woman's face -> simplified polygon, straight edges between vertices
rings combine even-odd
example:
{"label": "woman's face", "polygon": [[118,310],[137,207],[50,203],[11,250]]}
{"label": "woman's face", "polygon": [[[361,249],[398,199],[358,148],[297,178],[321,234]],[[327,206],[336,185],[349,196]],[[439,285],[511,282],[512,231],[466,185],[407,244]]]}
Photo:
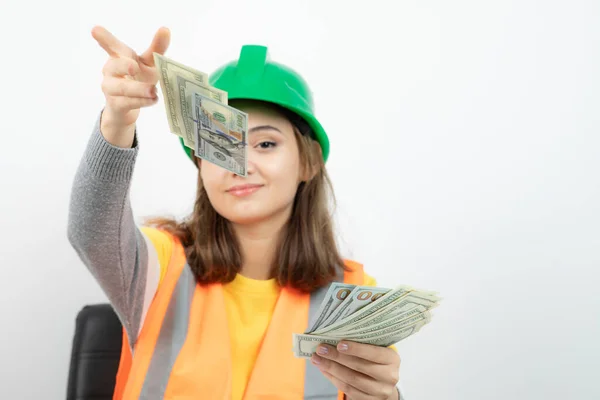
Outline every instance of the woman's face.
{"label": "woman's face", "polygon": [[252,224],[273,219],[286,219],[290,215],[297,188],[302,179],[299,151],[292,124],[275,109],[263,103],[251,102],[235,102],[233,106],[248,114],[248,161],[247,178],[241,177],[223,168],[204,160],[196,159],[200,166],[201,177],[211,203],[217,212],[230,221],[237,224]]}

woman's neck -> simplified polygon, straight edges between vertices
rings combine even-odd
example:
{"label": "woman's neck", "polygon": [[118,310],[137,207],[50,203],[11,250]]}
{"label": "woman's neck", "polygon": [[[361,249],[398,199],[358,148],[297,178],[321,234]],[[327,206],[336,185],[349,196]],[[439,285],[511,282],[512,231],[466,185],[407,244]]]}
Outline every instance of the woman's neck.
{"label": "woman's neck", "polygon": [[272,265],[277,253],[277,248],[279,244],[282,230],[286,224],[279,221],[271,221],[273,220],[262,223],[249,225],[235,225],[233,227],[241,248],[243,263],[240,272],[243,276],[253,279],[261,280],[265,280],[272,277]]}

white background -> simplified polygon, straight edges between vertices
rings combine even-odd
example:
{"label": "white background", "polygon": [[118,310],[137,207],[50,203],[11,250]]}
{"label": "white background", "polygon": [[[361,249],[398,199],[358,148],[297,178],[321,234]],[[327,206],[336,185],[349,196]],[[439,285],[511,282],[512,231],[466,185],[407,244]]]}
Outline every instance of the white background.
{"label": "white background", "polygon": [[[106,55],[89,34],[94,25],[101,24],[139,52],[145,50],[157,28],[163,25],[172,29],[172,44],[166,55],[206,72],[238,56],[241,45],[251,43],[269,45],[271,57],[300,71],[313,87],[318,114],[329,133],[333,147],[328,165],[339,201],[338,216],[346,256],[362,261],[383,287],[403,283],[440,292],[444,299],[430,325],[398,346],[402,357],[401,378],[408,400],[600,399],[600,298],[596,290],[600,281],[600,78],[600,4],[597,0],[543,1],[390,0],[350,1],[142,1],[1,2],[0,27],[2,43],[0,145],[1,187],[0,376],[2,399],[64,399],[75,315],[85,304],[107,301],[65,238],[71,182],[104,99],[99,85]],[[169,130],[162,100],[157,106],[143,111],[139,123],[141,150],[131,191],[136,217],[158,214],[184,215],[192,208],[196,172]]]}

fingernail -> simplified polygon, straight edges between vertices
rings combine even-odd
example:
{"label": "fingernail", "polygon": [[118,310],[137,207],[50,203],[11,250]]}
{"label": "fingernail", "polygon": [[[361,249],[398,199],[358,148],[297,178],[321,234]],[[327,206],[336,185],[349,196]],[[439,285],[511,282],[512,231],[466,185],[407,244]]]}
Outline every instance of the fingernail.
{"label": "fingernail", "polygon": [[317,358],[313,357],[312,359],[311,357],[311,362],[314,364],[319,365],[321,363]]}
{"label": "fingernail", "polygon": [[343,351],[349,350],[348,349],[348,345],[344,343],[343,343],[338,346],[338,350]]}
{"label": "fingernail", "polygon": [[323,355],[328,353],[328,348],[326,347],[319,347],[317,351],[318,354],[323,354]]}

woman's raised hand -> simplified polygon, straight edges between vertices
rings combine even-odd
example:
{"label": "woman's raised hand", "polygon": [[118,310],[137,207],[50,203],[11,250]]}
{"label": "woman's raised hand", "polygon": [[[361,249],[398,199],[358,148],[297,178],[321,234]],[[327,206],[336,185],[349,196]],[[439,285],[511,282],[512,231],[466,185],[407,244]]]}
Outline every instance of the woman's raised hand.
{"label": "woman's raised hand", "polygon": [[102,90],[106,99],[106,103],[101,120],[101,132],[109,143],[119,147],[131,147],[133,143],[135,125],[140,112],[140,108],[154,105],[158,99],[156,86],[159,76],[154,63],[153,52],[164,54],[170,44],[170,31],[166,28],[160,28],[156,33],[149,48],[140,55],[120,41],[107,30],[99,25],[92,29],[92,35],[102,48],[108,53],[109,57],[103,68]]}

